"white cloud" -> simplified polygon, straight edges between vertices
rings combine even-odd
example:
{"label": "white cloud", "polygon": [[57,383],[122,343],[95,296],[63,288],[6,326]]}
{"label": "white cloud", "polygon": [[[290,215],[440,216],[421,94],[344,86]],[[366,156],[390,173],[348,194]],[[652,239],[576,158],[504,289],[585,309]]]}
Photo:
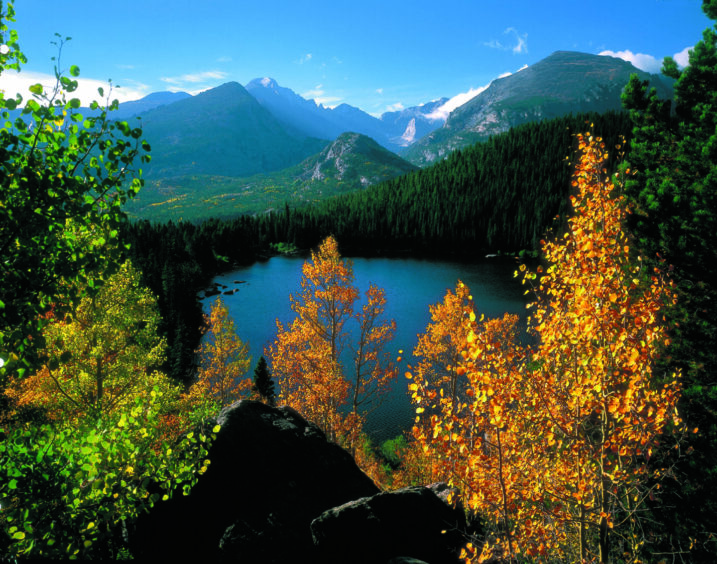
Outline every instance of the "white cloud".
{"label": "white cloud", "polygon": [[512,36],[513,41],[512,41],[507,44],[497,40],[493,39],[487,42],[484,42],[484,45],[492,49],[509,50],[515,54],[528,53],[527,42],[527,33],[520,34],[516,28],[508,27],[502,34]]}
{"label": "white cloud", "polygon": [[326,107],[333,108],[337,106],[344,99],[340,97],[325,96],[323,97],[318,97],[314,98],[315,103],[322,105]]}
{"label": "white cloud", "polygon": [[683,68],[689,65],[689,53],[694,47],[687,47],[679,52],[673,55],[674,59],[679,66]]}
{"label": "white cloud", "polygon": [[604,50],[599,55],[619,58],[631,63],[639,69],[652,73],[657,73],[660,71],[662,62],[651,55],[639,53],[634,53],[629,50],[618,51]]}
{"label": "white cloud", "polygon": [[226,79],[228,75],[225,71],[210,70],[196,73],[188,73],[183,75],[168,77],[160,77],[160,81],[168,85],[166,89],[171,92],[187,92],[193,96],[216,86],[216,81]]}
{"label": "white cloud", "polygon": [[313,99],[317,105],[321,104],[328,107],[334,107],[344,99],[336,96],[326,96],[326,94],[322,84],[318,84],[315,88],[301,94],[302,97],[306,99]]}
{"label": "white cloud", "polygon": [[[426,116],[428,119],[445,121],[453,110],[466,103],[487,89],[492,82],[488,84],[477,88],[472,88],[468,91],[455,96]],[[506,72],[498,76],[497,79],[508,77],[514,73]],[[526,63],[515,72],[519,72],[529,67]]]}
{"label": "white cloud", "polygon": [[466,103],[482,92],[487,89],[489,85],[485,85],[474,89],[472,88],[468,91],[455,96],[426,116],[429,120],[438,120],[445,121],[453,110]]}
{"label": "white cloud", "polygon": [[307,53],[300,58],[298,62],[299,64],[303,64],[311,60],[313,56],[311,53]]}
{"label": "white cloud", "polygon": [[[515,73],[508,71],[501,74],[496,78],[499,79],[505,78]],[[525,64],[516,71],[516,73],[528,68],[528,64]]]}
{"label": "white cloud", "polygon": [[305,92],[300,95],[306,99],[314,98],[318,96],[322,96],[325,92],[322,84],[318,84],[312,89]]}
{"label": "white cloud", "polygon": [[[634,53],[629,50],[618,51],[604,50],[598,54],[622,59],[631,63],[637,68],[650,73],[657,73],[661,72],[662,64],[662,60],[648,54],[638,53]],[[688,53],[693,47],[688,47],[673,55],[674,59],[680,67],[686,67],[689,62]]]}
{"label": "white cloud", "polygon": [[171,85],[175,85],[176,86],[188,83],[195,84],[210,80],[217,80],[226,78],[227,73],[222,71],[205,71],[203,72],[186,74],[174,77],[161,77],[160,80]]}
{"label": "white cloud", "polygon": [[516,42],[514,46],[512,47],[512,51],[514,54],[527,53],[527,33],[521,34],[513,27],[510,27],[505,30],[504,34],[512,34]]}
{"label": "white cloud", "polygon": [[385,111],[388,112],[400,111],[404,109],[404,105],[400,102],[398,102],[387,106],[386,107]]}
{"label": "white cloud", "polygon": [[377,88],[376,90],[376,94],[377,93],[381,95],[383,94],[383,88]]}
{"label": "white cloud", "polygon": [[[6,97],[13,96],[18,93],[22,95],[24,101],[31,99],[33,95],[28,91],[31,85],[39,83],[49,92],[55,85],[56,81],[54,75],[29,71],[23,71],[19,73],[14,71],[5,71],[2,76],[2,88]],[[103,88],[105,98],[110,92],[109,84],[105,81],[78,77],[78,88],[75,92],[68,94],[67,98],[79,98],[83,106],[89,106],[91,102],[95,100],[102,104],[104,100],[99,96],[98,88]],[[111,100],[117,99],[120,103],[141,98],[149,93],[148,87],[140,83],[135,83],[134,87],[124,87],[113,85],[111,90]]]}

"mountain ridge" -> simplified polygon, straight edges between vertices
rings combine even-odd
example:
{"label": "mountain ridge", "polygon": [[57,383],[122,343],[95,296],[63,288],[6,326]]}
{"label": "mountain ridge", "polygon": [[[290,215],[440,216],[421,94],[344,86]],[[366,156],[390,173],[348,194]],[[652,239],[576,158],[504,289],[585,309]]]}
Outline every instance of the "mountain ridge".
{"label": "mountain ridge", "polygon": [[403,155],[409,161],[420,166],[436,161],[453,151],[507,130],[517,125],[579,112],[622,110],[620,95],[631,74],[636,74],[656,87],[661,97],[671,97],[671,87],[658,75],[652,75],[638,69],[628,62],[618,58],[570,51],[557,51],[544,59],[511,75],[494,80],[485,90],[452,112],[442,127],[430,133],[412,145]]}
{"label": "mountain ridge", "polygon": [[210,174],[226,176],[248,176],[255,173],[275,171],[299,162],[324,146],[325,142],[287,130],[282,124],[237,82],[228,82],[220,86],[164,106],[157,107],[141,114],[144,137],[152,145],[152,160],[145,170],[146,178],[163,178],[194,174]]}
{"label": "mountain ridge", "polygon": [[[429,119],[424,116],[433,111],[439,100],[393,112],[385,112],[379,118],[367,113],[359,108],[343,103],[332,108],[328,108],[311,100],[306,100],[292,90],[281,86],[273,78],[264,77],[251,80],[246,87],[247,91],[286,125],[296,130],[315,137],[332,140],[345,132],[356,132],[370,137],[386,148],[395,152],[406,146],[419,137],[433,130],[442,124],[442,120]],[[414,119],[415,136],[410,138],[404,136],[408,125]],[[448,98],[441,98],[440,103],[445,102]]]}

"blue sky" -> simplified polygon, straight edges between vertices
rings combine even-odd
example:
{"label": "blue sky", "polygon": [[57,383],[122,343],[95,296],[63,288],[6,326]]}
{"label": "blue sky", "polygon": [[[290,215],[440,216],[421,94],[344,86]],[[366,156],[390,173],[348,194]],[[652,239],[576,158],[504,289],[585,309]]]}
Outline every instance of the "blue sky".
{"label": "blue sky", "polygon": [[686,57],[686,49],[698,42],[704,29],[714,24],[702,13],[700,0],[543,1],[539,0],[369,0],[365,1],[233,0],[97,2],[93,0],[67,0],[52,7],[47,0],[15,0],[15,25],[28,62],[20,76],[7,72],[0,76],[0,88],[10,93],[51,74],[54,32],[73,38],[62,50],[62,68],[76,63],[87,82],[81,97],[88,98],[97,89],[94,80],[105,82],[109,77],[120,87],[115,96],[124,101],[162,90],[181,90],[195,93],[231,80],[244,84],[254,78],[268,76],[303,96],[333,106],[345,102],[375,114],[440,98],[462,95],[454,103],[467,98],[498,77],[537,62],[557,50],[575,50],[589,53],[618,52],[647,70],[656,71],[665,55]]}

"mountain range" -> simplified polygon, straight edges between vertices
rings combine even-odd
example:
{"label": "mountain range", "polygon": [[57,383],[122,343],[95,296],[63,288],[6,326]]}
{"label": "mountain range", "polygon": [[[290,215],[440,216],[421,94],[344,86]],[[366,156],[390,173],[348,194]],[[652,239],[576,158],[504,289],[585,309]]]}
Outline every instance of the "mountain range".
{"label": "mountain range", "polygon": [[238,83],[230,82],[194,96],[154,108],[141,114],[144,136],[153,147],[151,163],[145,168],[146,178],[151,179],[185,176],[195,174],[207,174],[238,177],[278,170],[292,165],[321,150],[326,143],[301,132],[288,130],[265,108]]}
{"label": "mountain range", "polygon": [[253,80],[246,85],[246,89],[257,101],[291,129],[319,138],[332,140],[342,133],[349,131],[363,134],[372,138],[380,144],[392,151],[397,151],[443,124],[444,119],[428,117],[435,109],[447,101],[447,98],[399,111],[385,113],[378,118],[347,104],[342,104],[332,108],[328,108],[311,100],[307,100],[287,88],[279,86],[274,79],[267,77]]}
{"label": "mountain range", "polygon": [[[226,199],[222,214],[262,211],[246,197],[251,193],[261,205],[274,206],[279,195],[287,201],[304,202],[373,184],[410,171],[413,165],[426,166],[462,147],[481,141],[521,124],[579,112],[620,110],[620,93],[633,72],[650,81],[662,97],[671,97],[671,83],[664,77],[649,74],[618,58],[560,51],[514,74],[493,81],[484,91],[453,111],[445,121],[436,117],[447,98],[375,117],[345,103],[331,109],[306,99],[268,77],[253,80],[244,87],[234,81],[193,96],[183,93],[155,93],[141,100],[120,105],[121,118],[133,113],[141,117],[144,135],[152,147],[152,162],[143,171],[148,183],[134,209],[150,213],[182,194],[181,200],[198,202],[217,197],[219,189],[245,196]],[[273,198],[258,195],[262,191],[275,194]],[[197,197],[186,198],[191,191],[199,193]],[[191,213],[194,218],[205,215],[199,211]]]}

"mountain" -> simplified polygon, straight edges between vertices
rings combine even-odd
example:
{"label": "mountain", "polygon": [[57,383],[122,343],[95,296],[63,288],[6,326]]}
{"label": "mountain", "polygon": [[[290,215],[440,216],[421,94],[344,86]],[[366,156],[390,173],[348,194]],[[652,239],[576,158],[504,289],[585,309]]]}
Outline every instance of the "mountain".
{"label": "mountain", "polygon": [[444,119],[440,117],[432,117],[431,114],[448,101],[448,98],[442,98],[419,106],[411,107],[398,111],[386,112],[382,114],[380,120],[395,131],[401,131],[400,135],[393,135],[391,141],[401,147],[408,147],[416,141],[438,128],[444,123]]}
{"label": "mountain", "polygon": [[327,119],[326,115],[330,110],[300,96],[290,89],[282,87],[273,79],[266,77],[252,80],[244,88],[265,108],[284,124],[306,135],[329,140],[333,139],[347,130]]}
{"label": "mountain", "polygon": [[118,110],[112,112],[110,117],[113,119],[127,119],[158,107],[170,104],[191,97],[191,95],[185,92],[173,92],[164,91],[152,93],[138,100],[124,102],[120,104]]}
{"label": "mountain", "polygon": [[643,79],[647,79],[656,87],[661,98],[672,98],[671,86],[664,78],[641,71],[628,62],[617,58],[574,52],[558,51],[535,64],[509,76],[494,80],[486,90],[452,112],[443,127],[429,134],[414,144],[403,155],[412,163],[422,166],[442,158],[454,150],[471,144],[524,123],[543,120],[579,112],[621,110],[620,95],[631,74],[636,73]]}
{"label": "mountain", "polygon": [[298,177],[304,181],[341,182],[353,183],[356,187],[365,187],[399,175],[416,170],[418,168],[382,147],[371,138],[357,133],[348,132],[340,135],[337,139],[318,154],[303,161],[298,167],[304,171]]}
{"label": "mountain", "polygon": [[341,135],[317,154],[311,156],[300,163],[280,171],[241,178],[209,174],[188,175],[180,178],[149,180],[138,196],[124,207],[131,216],[160,221],[170,220],[200,220],[216,217],[228,218],[247,213],[259,213],[282,207],[287,203],[296,206],[319,201],[335,195],[358,190],[418,169],[364,135],[348,132]]}
{"label": "mountain", "polygon": [[355,107],[346,104],[342,104],[334,108],[327,108],[313,101],[306,100],[291,90],[280,86],[273,79],[266,77],[259,79],[255,79],[248,83],[246,89],[251,94],[268,110],[279,120],[298,131],[321,138],[332,140],[342,133],[349,131],[355,131],[372,137],[383,144],[388,139],[380,120]]}
{"label": "mountain", "polygon": [[246,86],[246,90],[281,122],[294,131],[310,136],[331,140],[335,139],[342,133],[350,131],[367,135],[389,150],[397,151],[409,145],[427,133],[442,125],[443,120],[425,117],[443,103],[444,99],[420,106],[408,108],[401,111],[385,113],[377,118],[353,106],[341,104],[333,108],[328,108],[300,96],[290,89],[280,86],[273,78],[265,77],[252,80]]}
{"label": "mountain", "polygon": [[207,174],[226,176],[247,176],[258,173],[279,170],[297,163],[324,147],[325,142],[289,130],[280,122],[238,83],[230,82],[194,96],[152,109],[142,114],[142,125],[145,139],[152,145],[152,161],[144,168],[145,178],[152,179]]}

